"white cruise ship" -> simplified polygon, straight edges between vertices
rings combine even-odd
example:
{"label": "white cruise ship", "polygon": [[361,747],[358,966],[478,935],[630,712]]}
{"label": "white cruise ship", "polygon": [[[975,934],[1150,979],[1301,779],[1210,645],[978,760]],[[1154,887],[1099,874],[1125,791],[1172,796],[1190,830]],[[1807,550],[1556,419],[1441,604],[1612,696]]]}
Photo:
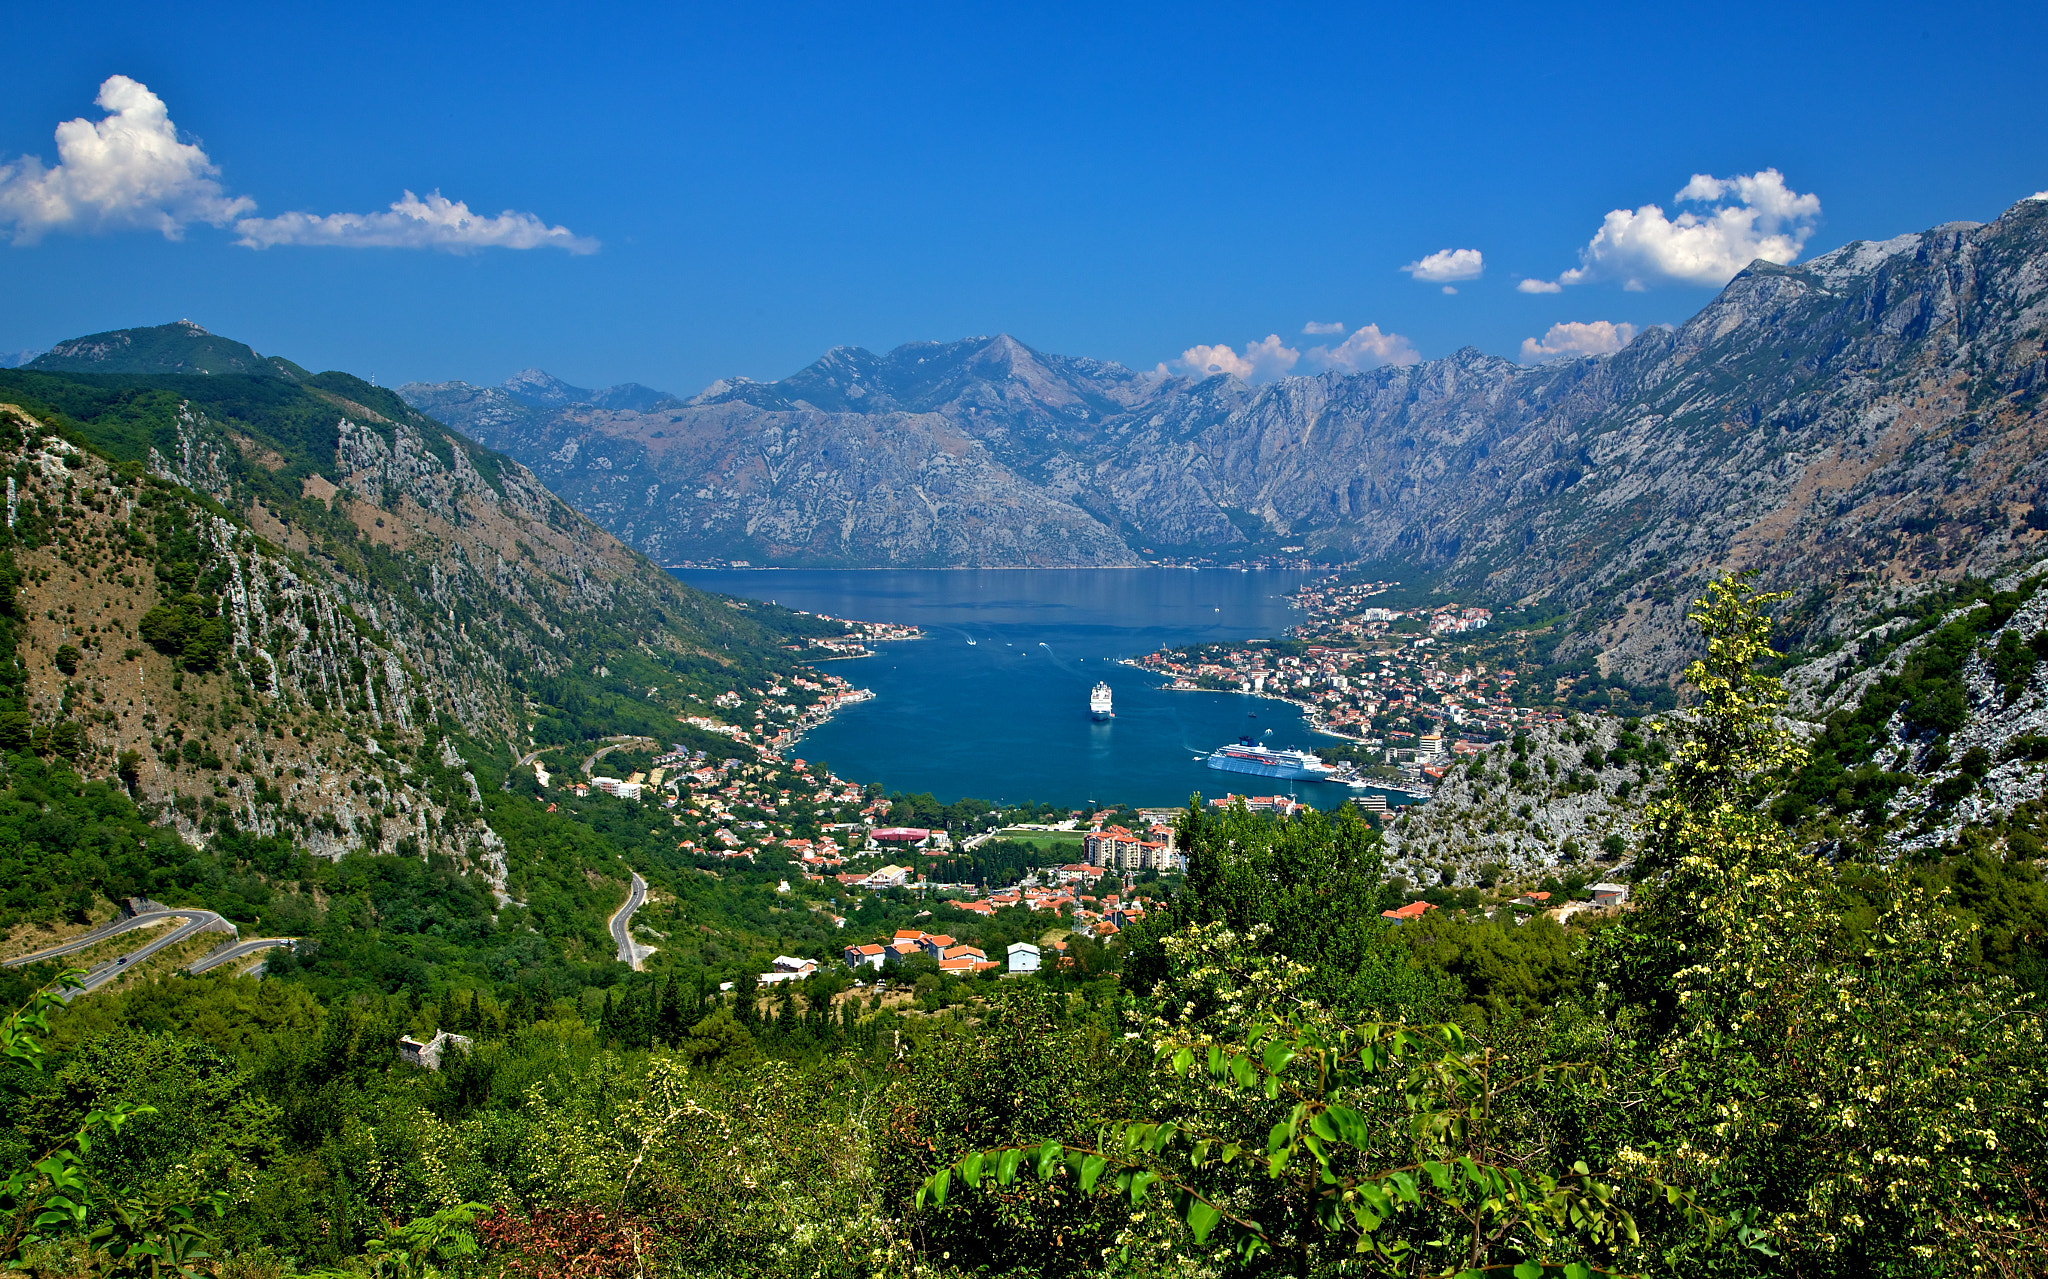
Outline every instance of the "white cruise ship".
{"label": "white cruise ship", "polygon": [[1206,761],[1211,768],[1277,779],[1311,781],[1332,780],[1336,771],[1314,754],[1297,750],[1275,750],[1255,745],[1247,737],[1237,744],[1220,747]]}
{"label": "white cruise ship", "polygon": [[1112,692],[1107,682],[1097,682],[1091,692],[1089,706],[1091,717],[1097,721],[1114,718],[1112,703]]}

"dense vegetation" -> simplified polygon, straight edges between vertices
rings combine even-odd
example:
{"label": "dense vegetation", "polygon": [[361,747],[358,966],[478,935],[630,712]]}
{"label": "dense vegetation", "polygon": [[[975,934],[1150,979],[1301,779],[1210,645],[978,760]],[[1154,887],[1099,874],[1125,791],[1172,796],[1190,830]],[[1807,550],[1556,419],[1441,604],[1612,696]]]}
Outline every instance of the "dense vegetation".
{"label": "dense vegetation", "polygon": [[[112,788],[25,753],[8,763],[7,828],[38,848],[37,880],[80,884],[92,862],[251,912],[295,910],[319,945],[260,980],[219,975],[138,983],[8,1023],[0,1167],[11,1169],[9,1246],[38,1274],[140,1271],[174,1262],[222,1273],[932,1275],[1606,1273],[1904,1275],[2037,1272],[2048,1229],[2034,1203],[2048,1062],[2039,997],[2041,889],[2030,862],[1978,844],[1899,865],[1800,854],[1771,805],[1812,763],[1776,732],[1759,603],[1731,586],[1701,611],[1711,654],[1690,676],[1704,700],[1676,742],[1640,848],[1637,905],[1588,927],[1444,908],[1397,927],[1377,915],[1404,895],[1384,876],[1375,829],[1352,816],[1283,819],[1191,805],[1178,824],[1193,863],[1176,896],[1111,948],[1074,944],[1074,965],[1020,981],[942,979],[924,959],[891,968],[887,993],[833,970],[770,990],[718,990],[718,974],[827,921],[776,888],[787,866],[704,863],[676,853],[649,872],[678,895],[662,970],[630,975],[609,959],[601,918],[617,898],[591,881],[635,843],[634,806],[595,797],[565,819],[516,789],[486,795],[507,842],[551,840],[518,904],[503,907],[450,867],[391,857],[319,865],[255,847],[178,853]],[[1012,931],[1025,923],[870,892],[839,936],[898,926]],[[442,1027],[476,1041],[431,1072],[397,1062],[396,1037]],[[34,1222],[55,1195],[79,1206]]]}

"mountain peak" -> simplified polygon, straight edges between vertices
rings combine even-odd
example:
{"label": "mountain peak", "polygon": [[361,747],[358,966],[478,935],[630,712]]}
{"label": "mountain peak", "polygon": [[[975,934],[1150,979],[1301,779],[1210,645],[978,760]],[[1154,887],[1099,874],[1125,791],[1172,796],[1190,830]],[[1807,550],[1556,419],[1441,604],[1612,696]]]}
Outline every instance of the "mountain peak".
{"label": "mountain peak", "polygon": [[276,357],[265,358],[243,343],[215,335],[187,318],[162,325],[122,329],[67,340],[27,363],[24,367],[43,372],[162,375],[244,375],[302,380],[307,372],[289,361]]}
{"label": "mountain peak", "polygon": [[506,393],[523,403],[539,406],[557,407],[578,403],[588,403],[593,392],[570,384],[538,368],[527,368],[518,372],[501,384]]}
{"label": "mountain peak", "polygon": [[513,399],[530,407],[556,408],[583,405],[617,411],[644,412],[670,404],[681,404],[681,400],[672,394],[634,382],[626,382],[596,390],[574,386],[538,368],[527,368],[507,379],[499,388]]}

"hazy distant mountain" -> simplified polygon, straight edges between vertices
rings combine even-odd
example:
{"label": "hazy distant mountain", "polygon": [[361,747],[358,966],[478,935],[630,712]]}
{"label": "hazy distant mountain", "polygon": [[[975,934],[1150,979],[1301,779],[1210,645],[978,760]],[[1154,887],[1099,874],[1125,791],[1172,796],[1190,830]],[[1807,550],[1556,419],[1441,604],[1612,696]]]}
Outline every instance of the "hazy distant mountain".
{"label": "hazy distant mountain", "polygon": [[1384,561],[1493,598],[1551,598],[1579,609],[1582,637],[1627,674],[1665,673],[1677,658],[1684,592],[1712,567],[1754,566],[1834,600],[1843,587],[1989,569],[2041,537],[2021,519],[2048,485],[2043,324],[2048,318],[2048,201],[2023,201],[1990,225],[1958,223],[1877,243],[1858,242],[1799,266],[1754,263],[1684,326],[1649,331],[1618,354],[1527,368],[1470,348],[1411,367],[1291,378],[1255,388],[1229,378],[1159,378],[1107,363],[1039,354],[1008,336],[908,345],[882,355],[842,347],[781,382],[723,381],[687,401],[645,409],[603,406],[569,387],[558,405],[526,391],[447,384],[401,388],[408,401],[528,463],[550,486],[619,535],[665,561],[722,555],[780,564],[1112,564],[1189,551],[1231,557],[1302,544],[1330,556]]}
{"label": "hazy distant mountain", "polygon": [[12,352],[0,352],[0,368],[14,368],[28,363],[44,353],[39,348]]}
{"label": "hazy distant mountain", "polygon": [[1102,423],[1155,395],[1160,384],[1114,364],[1039,355],[1007,336],[901,347],[885,356],[841,347],[791,378],[775,383],[721,382],[685,402],[634,386],[653,400],[630,398],[625,386],[589,393],[532,369],[493,389],[458,382],[404,387],[400,393],[420,410],[534,459],[537,473],[563,496],[654,557],[670,562],[707,556],[825,564],[1136,564],[1142,558],[1117,534],[1060,490],[1065,447],[1099,443]]}

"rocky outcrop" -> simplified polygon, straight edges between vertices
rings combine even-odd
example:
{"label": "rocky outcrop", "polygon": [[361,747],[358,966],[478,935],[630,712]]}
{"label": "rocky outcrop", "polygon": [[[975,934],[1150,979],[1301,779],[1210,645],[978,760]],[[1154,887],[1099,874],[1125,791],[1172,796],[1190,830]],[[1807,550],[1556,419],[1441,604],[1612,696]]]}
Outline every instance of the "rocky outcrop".
{"label": "rocky outcrop", "polygon": [[[64,369],[1,374],[0,400],[35,397],[50,410],[0,402],[0,458],[12,472],[8,513],[29,684],[21,711],[0,714],[0,744],[72,759],[91,775],[114,777],[189,838],[202,841],[222,828],[289,837],[324,856],[356,849],[442,853],[466,860],[503,888],[503,843],[484,823],[475,773],[531,751],[536,720],[555,715],[555,731],[582,731],[581,708],[627,705],[660,719],[787,659],[773,610],[739,610],[682,585],[556,498],[525,468],[447,430],[383,390],[342,374],[142,374],[147,397],[104,416],[97,382],[69,385]],[[233,345],[188,325],[101,335],[86,346],[111,362],[140,350],[154,363],[183,368]]]}

